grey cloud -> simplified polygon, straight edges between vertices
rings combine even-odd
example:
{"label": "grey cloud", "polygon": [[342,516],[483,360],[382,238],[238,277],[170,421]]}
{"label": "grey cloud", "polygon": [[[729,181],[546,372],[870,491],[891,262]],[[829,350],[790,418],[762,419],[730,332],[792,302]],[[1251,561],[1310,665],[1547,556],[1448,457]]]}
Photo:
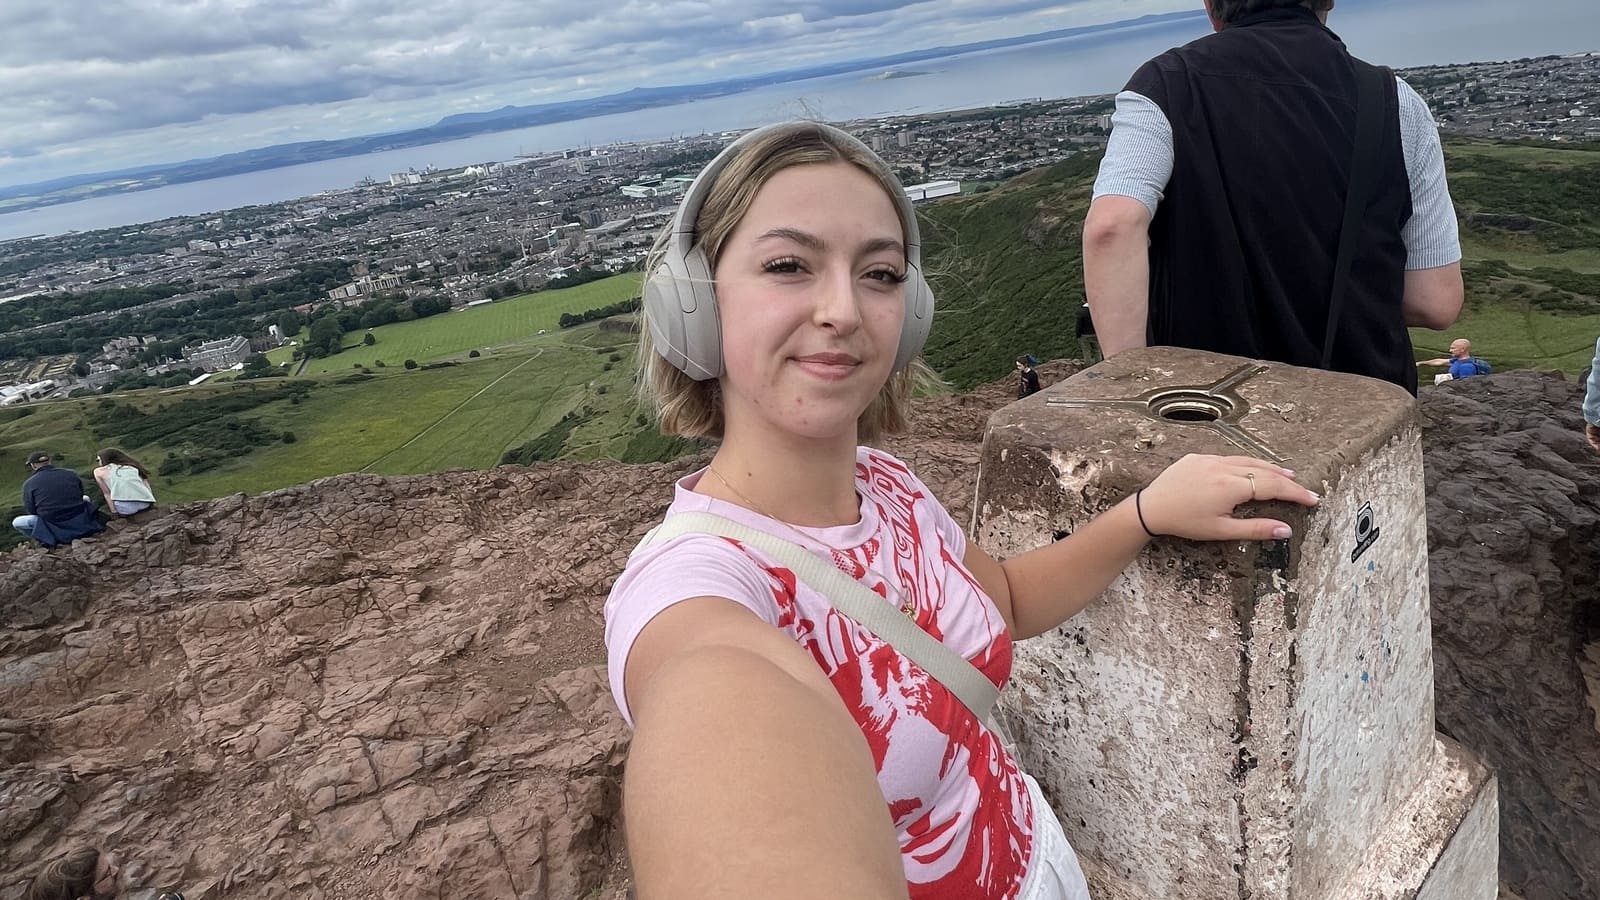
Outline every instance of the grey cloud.
{"label": "grey cloud", "polygon": [[[1059,27],[1070,8],[1116,7],[1115,17],[1170,9],[1183,0],[806,0],[626,0],[608,3],[591,0],[458,0],[450,4],[395,0],[7,0],[0,11],[0,150],[0,182],[15,181],[3,158],[97,146],[120,134],[144,141],[179,128],[185,142],[235,131],[284,133],[296,120],[330,130],[312,135],[296,128],[294,138],[339,136],[369,130],[363,115],[342,115],[323,124],[317,109],[355,110],[362,104],[409,110],[407,125],[437,120],[442,98],[481,92],[494,98],[482,108],[657,84],[694,82],[969,40],[993,36]],[[995,17],[1055,9],[1054,17],[1006,24]],[[112,168],[120,161],[108,159],[90,168]]]}

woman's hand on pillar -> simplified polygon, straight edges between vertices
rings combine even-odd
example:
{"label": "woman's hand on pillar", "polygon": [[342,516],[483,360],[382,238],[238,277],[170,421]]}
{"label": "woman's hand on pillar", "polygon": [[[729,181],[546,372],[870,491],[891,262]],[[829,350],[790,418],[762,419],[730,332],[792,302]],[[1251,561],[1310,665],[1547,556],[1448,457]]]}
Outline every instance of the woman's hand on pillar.
{"label": "woman's hand on pillar", "polygon": [[1292,534],[1289,524],[1272,518],[1238,518],[1233,515],[1238,506],[1254,501],[1284,501],[1312,507],[1320,500],[1317,494],[1293,481],[1293,471],[1252,457],[1234,456],[1227,457],[1190,454],[1173,463],[1142,492],[1142,513],[1149,529],[1158,534],[1197,540],[1269,540],[1289,538]]}

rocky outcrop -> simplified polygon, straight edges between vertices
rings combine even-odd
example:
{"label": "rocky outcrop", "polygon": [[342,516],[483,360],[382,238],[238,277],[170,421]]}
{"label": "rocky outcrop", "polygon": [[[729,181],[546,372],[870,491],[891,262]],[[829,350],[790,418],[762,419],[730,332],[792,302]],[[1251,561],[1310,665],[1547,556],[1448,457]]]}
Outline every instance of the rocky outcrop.
{"label": "rocky outcrop", "polygon": [[1501,878],[1526,900],[1570,900],[1600,896],[1600,737],[1581,669],[1586,646],[1600,637],[1600,458],[1582,440],[1581,388],[1555,374],[1514,372],[1450,382],[1425,394],[1424,414],[1437,715],[1440,729],[1474,750],[1499,773],[1501,813]]}
{"label": "rocky outcrop", "polygon": [[664,507],[662,484],[688,468],[674,467],[561,466],[390,479],[347,475],[253,498],[240,496],[178,508],[163,518],[58,552],[19,551],[0,572],[0,843],[0,897],[19,897],[21,876],[46,852],[80,839],[99,839],[136,857],[135,879],[145,885],[181,885],[188,897],[585,897],[617,892],[619,778],[628,740],[604,679],[599,607],[630,546]]}
{"label": "rocky outcrop", "polygon": [[[672,480],[699,464],[692,458],[660,465],[556,464],[400,478],[346,475],[256,497],[237,496],[195,505],[50,553],[24,548],[0,559],[0,900],[14,900],[42,857],[80,840],[99,840],[123,852],[136,886],[178,886],[193,898],[620,898],[625,894],[619,784],[628,738],[606,687],[599,606],[631,547],[665,510]],[[1600,461],[1580,443],[1576,387],[1556,377],[1515,373],[1451,383],[1426,395],[1440,725],[1501,769],[1506,878],[1528,900],[1596,896],[1600,746],[1575,660],[1595,623]],[[1012,381],[920,403],[914,432],[890,442],[963,523],[971,520],[973,475],[988,414],[1015,396]],[[1072,371],[1055,363],[1041,370],[1050,384]]]}

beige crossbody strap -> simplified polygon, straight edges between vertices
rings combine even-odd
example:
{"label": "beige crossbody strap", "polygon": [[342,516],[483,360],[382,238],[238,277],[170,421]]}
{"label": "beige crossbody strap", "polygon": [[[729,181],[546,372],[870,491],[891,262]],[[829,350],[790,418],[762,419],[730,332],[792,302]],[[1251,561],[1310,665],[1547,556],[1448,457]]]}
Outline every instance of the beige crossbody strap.
{"label": "beige crossbody strap", "polygon": [[756,548],[790,568],[800,580],[830,600],[835,609],[859,623],[921,667],[953,693],[983,722],[988,725],[1000,690],[969,661],[916,625],[891,603],[858,582],[815,553],[799,545],[711,513],[690,512],[671,515],[640,542],[634,553],[653,543],[692,533],[704,533],[727,537]]}

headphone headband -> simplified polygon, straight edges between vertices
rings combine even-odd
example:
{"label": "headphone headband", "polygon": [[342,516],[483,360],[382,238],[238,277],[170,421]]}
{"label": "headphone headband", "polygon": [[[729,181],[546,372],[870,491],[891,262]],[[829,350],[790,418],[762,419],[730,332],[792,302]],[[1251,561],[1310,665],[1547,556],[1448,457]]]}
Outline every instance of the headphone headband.
{"label": "headphone headband", "polygon": [[[819,122],[802,121],[776,124],[752,129],[728,145],[701,170],[689,187],[675,214],[671,227],[672,240],[676,248],[686,255],[692,247],[698,215],[719,176],[741,149],[775,133],[813,131],[858,150],[872,159],[881,161],[871,149],[854,136],[834,126]],[[895,191],[892,198],[902,221],[908,262],[920,269],[920,230],[910,197],[901,189]]]}

